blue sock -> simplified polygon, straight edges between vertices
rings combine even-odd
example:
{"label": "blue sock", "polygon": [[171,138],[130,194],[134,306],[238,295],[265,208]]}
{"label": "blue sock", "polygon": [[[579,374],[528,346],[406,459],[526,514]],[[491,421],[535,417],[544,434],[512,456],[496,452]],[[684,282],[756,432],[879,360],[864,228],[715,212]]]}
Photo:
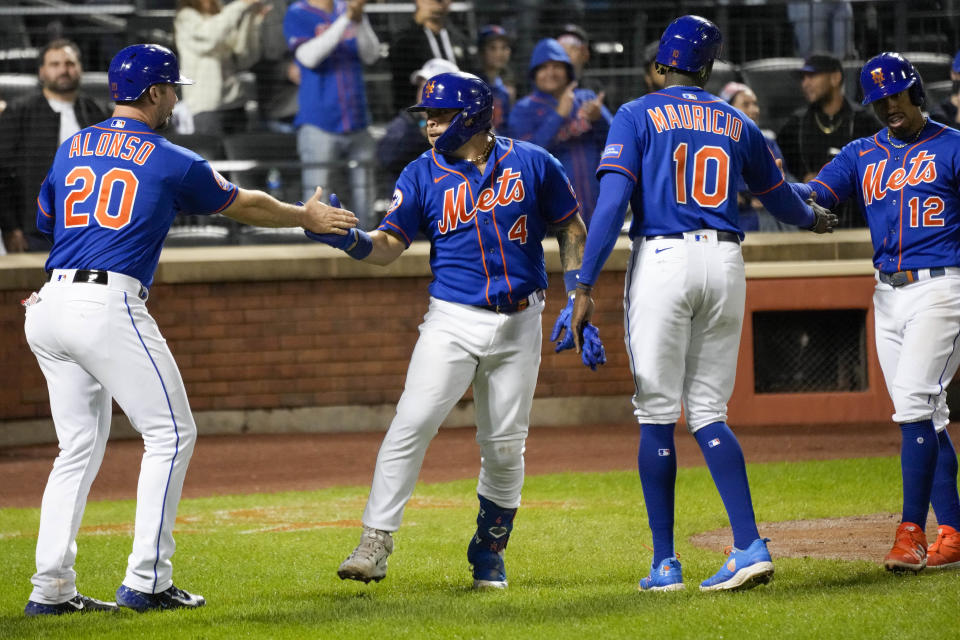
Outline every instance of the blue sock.
{"label": "blue sock", "polygon": [[903,490],[903,512],[902,521],[916,523],[921,529],[925,528],[931,497],[932,488],[939,450],[939,444],[932,420],[900,424],[902,438],[901,451],[901,463]]}
{"label": "blue sock", "polygon": [[673,532],[674,525],[675,487],[677,471],[676,453],[674,443],[674,424],[642,424],[640,442],[638,450],[638,469],[648,516],[648,522],[651,530],[654,550],[653,565],[657,566],[663,559],[675,556]]}
{"label": "blue sock", "polygon": [[960,529],[960,498],[957,487],[958,462],[955,450],[947,430],[945,429],[938,434],[939,450],[932,488],[931,501],[937,520],[938,524],[951,526],[956,529]]}
{"label": "blue sock", "polygon": [[496,552],[503,551],[506,547],[513,527],[513,523],[517,509],[509,509],[501,507],[483,496],[478,494],[480,506],[477,518],[477,531],[475,535],[475,541],[481,548]]}
{"label": "blue sock", "polygon": [[743,453],[738,441],[725,422],[714,422],[700,429],[694,434],[703,454],[728,515],[734,538],[734,547],[741,550],[746,548],[760,536],[756,524]]}

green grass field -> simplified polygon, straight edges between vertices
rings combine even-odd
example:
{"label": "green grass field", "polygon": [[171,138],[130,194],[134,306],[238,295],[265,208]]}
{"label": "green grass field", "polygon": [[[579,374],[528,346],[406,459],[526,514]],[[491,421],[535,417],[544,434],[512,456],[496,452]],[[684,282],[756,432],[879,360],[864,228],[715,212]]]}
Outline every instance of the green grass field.
{"label": "green grass field", "polygon": [[[742,593],[699,593],[697,583],[716,572],[724,558],[721,552],[698,549],[686,542],[691,534],[727,525],[724,511],[705,467],[679,470],[677,493],[677,538],[687,591],[641,595],[635,584],[648,571],[651,555],[639,481],[634,473],[564,474],[529,477],[506,558],[510,588],[502,592],[473,592],[465,552],[476,514],[475,480],[419,486],[405,514],[386,581],[369,585],[337,579],[335,569],[357,542],[366,486],[302,493],[264,494],[185,500],[180,506],[174,578],[177,585],[206,596],[204,609],[139,615],[129,612],[26,619],[21,612],[30,592],[38,509],[0,509],[0,638],[329,638],[723,638],[859,638],[954,637],[960,617],[960,571],[897,576],[884,572],[877,563],[775,558],[776,574],[772,584]],[[759,520],[772,521],[898,511],[899,507],[899,462],[892,457],[840,461],[751,465],[749,471]],[[77,569],[82,593],[110,601],[123,573],[131,539],[133,501],[89,503],[80,537]]]}

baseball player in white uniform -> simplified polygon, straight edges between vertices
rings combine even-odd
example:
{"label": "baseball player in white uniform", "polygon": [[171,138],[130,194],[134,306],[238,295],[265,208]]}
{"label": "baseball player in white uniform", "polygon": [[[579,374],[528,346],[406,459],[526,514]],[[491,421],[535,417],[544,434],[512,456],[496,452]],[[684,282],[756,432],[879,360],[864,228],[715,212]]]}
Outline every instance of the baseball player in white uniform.
{"label": "baseball player in white uniform", "polygon": [[[428,137],[434,148],[407,165],[397,182],[392,205],[376,232],[351,231],[350,236],[312,236],[344,250],[353,257],[384,265],[399,257],[419,231],[432,243],[430,302],[408,369],[405,388],[379,453],[359,545],[338,569],[339,577],[367,582],[383,579],[406,503],[412,495],[426,449],[447,414],[471,385],[476,409],[477,439],[481,449],[481,469],[477,488],[479,507],[476,530],[466,552],[473,569],[473,587],[505,588],[507,581],[503,556],[520,502],[524,473],[524,447],[540,361],[542,313],[547,282],[542,242],[550,226],[557,235],[568,291],[575,286],[585,233],[576,198],[559,162],[538,146],[492,135],[492,96],[488,85],[472,74],[444,73],[429,79],[414,110],[426,112]],[[594,334],[592,358],[584,363],[594,366],[602,361],[602,346]],[[569,327],[569,313],[554,334]]]}
{"label": "baseball player in white uniform", "polygon": [[[357,224],[354,215],[319,202],[319,190],[305,207],[284,204],[261,192],[241,190],[217,174],[203,158],[162,138],[155,130],[167,125],[177,99],[174,85],[186,84],[172,51],[156,45],[133,45],[117,53],[107,72],[116,109],[110,119],[80,131],[62,144],[39,192],[37,227],[54,242],[46,266],[49,281],[26,301],[25,335],[47,381],[52,415],[60,447],[42,501],[33,590],[24,612],[29,616],[118,609],[118,605],[138,611],[202,606],[204,598],[173,586],[171,557],[175,547],[172,534],[181,491],[197,433],[180,373],[167,345],[145,304],[166,235],[177,213],[203,214],[217,212],[246,223],[267,226],[299,226],[336,235]],[[109,433],[113,398],[117,401],[145,442],[139,480],[133,548],[114,604],[78,594],[74,566],[77,536],[90,488],[100,467]]]}

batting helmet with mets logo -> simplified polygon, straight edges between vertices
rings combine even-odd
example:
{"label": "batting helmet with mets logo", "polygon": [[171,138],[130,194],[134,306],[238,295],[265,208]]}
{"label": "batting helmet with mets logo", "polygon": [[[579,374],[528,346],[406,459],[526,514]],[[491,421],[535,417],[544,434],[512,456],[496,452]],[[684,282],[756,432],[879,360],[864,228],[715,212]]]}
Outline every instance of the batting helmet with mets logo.
{"label": "batting helmet with mets logo", "polygon": [[168,48],[154,44],[140,44],[126,47],[116,54],[109,65],[108,78],[112,100],[119,102],[128,102],[137,100],[152,84],[194,84],[191,80],[181,75],[176,55]]}
{"label": "batting helmet with mets logo", "polygon": [[707,19],[694,15],[685,15],[674,20],[665,30],[662,35],[656,58],[657,64],[687,72],[698,72],[721,55],[722,43],[722,36],[718,27]]}
{"label": "batting helmet with mets logo", "polygon": [[452,120],[446,130],[436,141],[434,145],[436,149],[444,153],[453,153],[476,134],[490,129],[492,125],[493,105],[493,98],[491,90],[485,82],[475,75],[463,72],[450,72],[436,75],[427,80],[423,88],[419,103],[406,109],[411,112],[424,111],[428,109],[457,109],[461,110]]}
{"label": "batting helmet with mets logo", "polygon": [[886,97],[908,90],[911,103],[917,106],[922,106],[925,96],[921,77],[911,63],[899,53],[891,52],[883,52],[873,57],[863,66],[860,76],[860,81],[864,96],[862,104],[866,105]]}

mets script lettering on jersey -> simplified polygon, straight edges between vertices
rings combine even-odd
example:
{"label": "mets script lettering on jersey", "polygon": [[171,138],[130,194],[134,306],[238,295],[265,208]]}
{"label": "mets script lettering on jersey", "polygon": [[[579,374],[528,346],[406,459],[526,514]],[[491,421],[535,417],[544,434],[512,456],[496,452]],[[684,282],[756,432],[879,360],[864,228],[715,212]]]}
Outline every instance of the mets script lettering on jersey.
{"label": "mets script lettering on jersey", "polygon": [[875,200],[882,200],[886,196],[888,191],[900,191],[905,185],[916,186],[923,183],[932,183],[936,181],[937,171],[934,161],[937,155],[922,150],[909,160],[910,166],[909,172],[903,168],[898,168],[891,172],[884,185],[883,176],[887,163],[886,159],[867,165],[864,169],[862,185],[864,202],[869,205]]}
{"label": "mets script lettering on jersey", "polygon": [[658,134],[666,130],[682,128],[697,131],[708,132],[729,137],[735,141],[739,141],[743,127],[743,121],[738,117],[721,110],[698,104],[667,104],[646,109],[647,113]]}
{"label": "mets script lettering on jersey", "polygon": [[438,230],[440,234],[445,234],[456,229],[460,223],[466,223],[472,220],[478,211],[487,212],[492,211],[495,206],[504,206],[523,200],[525,194],[520,172],[506,168],[496,180],[497,187],[496,191],[491,187],[484,188],[479,194],[476,207],[467,214],[466,207],[466,182],[462,182],[454,188],[445,189],[443,203],[443,214],[438,223]]}

